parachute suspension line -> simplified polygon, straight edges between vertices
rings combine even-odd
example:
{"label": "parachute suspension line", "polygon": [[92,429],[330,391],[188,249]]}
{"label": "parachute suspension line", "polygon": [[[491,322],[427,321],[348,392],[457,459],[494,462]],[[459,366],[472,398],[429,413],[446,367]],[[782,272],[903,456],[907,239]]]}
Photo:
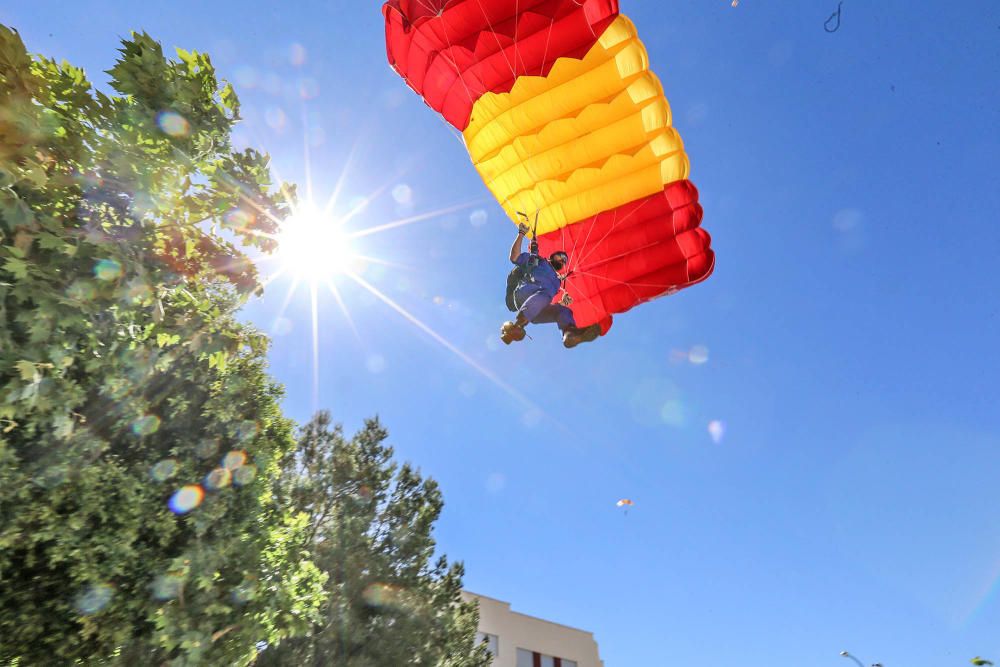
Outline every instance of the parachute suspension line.
{"label": "parachute suspension line", "polygon": [[443,9],[436,9],[430,0],[418,0],[419,5],[424,9],[428,11],[430,14],[434,14],[443,11]]}
{"label": "parachute suspension line", "polygon": [[518,39],[519,22],[516,17],[520,15],[519,8],[519,0],[515,0],[514,27],[514,61],[515,67],[524,65],[523,58],[519,64]]}
{"label": "parachute suspension line", "polygon": [[[471,103],[473,97],[472,93],[461,71],[453,58],[440,56],[453,67],[458,78],[465,89],[467,96]],[[434,115],[446,126],[453,137],[465,147],[465,142],[463,134],[452,125],[439,113]],[[448,44],[449,54],[454,48],[447,31],[447,23],[442,21],[442,26],[445,38]],[[428,3],[425,8],[433,9]],[[423,3],[425,2],[429,3],[429,0],[419,0]]]}
{"label": "parachute suspension line", "polygon": [[[617,225],[618,221],[617,219],[619,211],[615,208],[613,215],[612,225],[604,235],[597,242],[593,244],[584,256],[580,258],[578,265],[582,270],[584,263],[604,241]],[[592,222],[587,231],[587,235],[582,245],[587,246],[591,235],[594,228],[597,216],[592,217]]]}
{"label": "parachute suspension line", "polygon": [[672,283],[663,284],[659,283],[643,283],[632,281],[625,281],[612,278],[591,272],[583,271],[579,271],[582,275],[586,275],[594,278],[599,281],[603,281],[615,284],[623,285],[627,286],[635,293],[633,286],[642,287],[650,287],[660,289],[670,288],[676,286]]}
{"label": "parachute suspension line", "polygon": [[[476,0],[482,16],[495,40],[499,51],[508,67],[512,76],[512,81],[519,79],[515,65],[512,65],[505,52],[490,18],[482,4],[481,0]],[[519,0],[515,0],[514,29],[514,52],[515,64],[517,63],[518,55],[518,46],[517,37],[519,9]],[[554,19],[551,19],[546,46],[545,57],[547,57],[548,46],[554,24]],[[535,157],[535,150],[529,150],[528,155],[529,159]],[[472,95],[466,83],[466,88],[470,101],[472,101]],[[450,37],[445,33],[446,38],[449,43],[449,49],[451,45]],[[544,56],[541,64],[542,72],[544,69],[544,64],[545,60]],[[458,70],[457,64],[452,62],[453,66]],[[537,211],[536,213],[536,230],[537,228]]]}
{"label": "parachute suspension line", "polygon": [[540,62],[539,77],[544,76],[544,69],[551,40],[552,31],[554,27],[555,18],[550,18],[550,26],[548,30],[545,48],[542,59]]}
{"label": "parachute suspension line", "polygon": [[[489,17],[483,8],[481,0],[476,0],[485,21],[498,46],[498,49],[506,62],[511,72],[513,80],[517,80],[518,76],[515,68],[511,63],[504,51],[503,47]],[[514,18],[516,27],[517,18],[516,14]],[[515,50],[516,48],[516,38],[515,40]]]}
{"label": "parachute suspension line", "polygon": [[[566,285],[569,278],[573,272],[570,266],[570,264],[575,253],[575,249],[576,245],[574,240],[573,253],[569,255],[569,260],[566,267],[566,274],[560,278],[561,289],[566,290]],[[566,225],[560,228],[560,242],[559,246],[565,253],[565,241]]]}
{"label": "parachute suspension line", "polygon": [[[664,284],[656,283],[642,283],[631,281],[624,281],[593,273],[584,271],[578,271],[581,275],[585,275],[593,278],[597,281],[603,281],[627,287],[630,291],[633,297],[640,301],[640,295],[636,292],[635,287],[647,287],[664,290],[664,292],[678,286],[671,283]],[[642,302],[650,299],[641,299]]]}
{"label": "parachute suspension line", "polygon": [[646,198],[632,211],[619,221],[617,215],[618,210],[616,209],[614,218],[611,227],[591,249],[584,258],[589,257],[594,251],[614,230],[619,223],[623,223],[640,210],[652,200],[650,198]]}
{"label": "parachute suspension line", "polygon": [[[547,34],[545,48],[543,53],[543,57],[540,62],[539,69],[539,77],[544,76],[544,70],[551,39],[553,29],[554,27],[555,19],[553,16],[550,20],[550,25]],[[565,224],[561,229],[561,231],[565,229]],[[535,157],[532,154],[531,157]]]}
{"label": "parachute suspension line", "polygon": [[[580,264],[578,261],[575,262],[576,254],[579,241],[579,237],[572,237],[573,241],[573,246],[569,254],[569,261],[567,265],[567,274],[561,279],[564,289],[571,275],[572,275],[577,271],[571,267],[575,263],[579,268]],[[560,245],[565,253],[565,237],[566,229],[571,225],[564,225],[560,229]],[[588,238],[589,236],[589,230],[588,228]]]}
{"label": "parachute suspension line", "polygon": [[[621,284],[629,288],[634,298],[639,299],[639,296],[632,285],[653,287],[656,288],[668,288],[672,286],[668,285],[657,285],[653,284],[647,285],[616,280],[595,274],[587,271],[582,268],[584,263],[603,242],[614,230],[620,222],[623,223],[630,217],[648,203],[647,199],[619,221],[618,218],[618,208],[615,209],[612,224],[608,231],[592,246],[585,256],[581,258],[576,262],[577,268],[570,271],[569,274],[578,273],[581,275],[590,276],[600,280],[605,280]],[[586,238],[584,240],[584,246],[586,246],[594,227],[592,223],[588,229]],[[575,254],[576,243],[574,243],[574,256]]]}
{"label": "parachute suspension line", "polygon": [[[498,50],[503,57],[512,75],[512,81],[516,82],[519,77],[516,68],[511,63],[507,56],[489,17],[482,4],[481,0],[475,0],[485,21],[498,46]],[[515,56],[515,65],[517,58],[517,14],[516,12],[514,17],[515,25],[515,36],[514,40]],[[528,151],[528,158],[535,158],[535,152],[532,150]],[[554,19],[550,22],[549,37],[551,37],[552,24],[554,26]],[[548,43],[545,51],[547,56]],[[544,58],[541,66],[544,68]]]}
{"label": "parachute suspension line", "polygon": [[[512,80],[516,82],[519,76],[515,67],[507,57],[496,31],[493,26],[490,18],[483,7],[481,0],[476,0],[477,4],[486,23],[497,44],[498,48],[512,75]],[[544,71],[544,68],[555,19],[550,19],[550,27],[548,31],[545,53],[540,66],[540,77]],[[515,14],[515,36],[514,40],[515,56],[515,65],[518,57],[517,53],[517,14]],[[535,150],[529,150],[527,154],[530,159],[536,156]],[[515,11],[517,8],[517,4],[515,4]]]}
{"label": "parachute suspension line", "polygon": [[632,284],[628,282],[610,278],[608,277],[593,273],[584,271],[580,271],[581,274],[595,279],[595,281],[606,281],[627,287],[630,291],[633,298],[638,300],[639,296]]}
{"label": "parachute suspension line", "polygon": [[[465,80],[464,76],[451,54],[455,49],[448,33],[447,22],[443,21],[442,22],[443,33],[448,44],[448,56],[445,60],[453,67],[458,78],[461,82],[465,90],[471,104],[473,101],[473,94]],[[447,121],[444,122],[448,125]]]}
{"label": "parachute suspension line", "polygon": [[[587,26],[590,31],[592,36],[596,39],[600,37],[594,29],[593,25],[588,22]],[[584,7],[585,0],[571,0],[576,6],[580,7]]]}
{"label": "parachute suspension line", "polygon": [[[586,246],[588,242],[594,226],[592,223],[588,228],[586,237],[583,240],[583,245]],[[586,256],[579,258],[576,263],[578,268],[582,269],[583,263],[587,257],[592,253],[588,252]],[[575,257],[577,253],[575,253],[579,239],[574,239],[574,254],[570,257]],[[616,218],[618,213],[618,212],[616,208],[614,214]]]}

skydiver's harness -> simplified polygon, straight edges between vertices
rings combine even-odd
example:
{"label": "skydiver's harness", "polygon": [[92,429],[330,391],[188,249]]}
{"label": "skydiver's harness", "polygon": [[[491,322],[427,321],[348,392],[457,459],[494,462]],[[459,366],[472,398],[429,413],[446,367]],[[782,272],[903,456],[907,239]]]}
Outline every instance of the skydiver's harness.
{"label": "skydiver's harness", "polygon": [[[531,238],[529,246],[529,257],[524,266],[515,265],[508,275],[506,289],[506,305],[511,312],[516,312],[518,308],[514,296],[517,289],[523,284],[536,282],[532,273],[541,260],[537,240],[538,213],[536,212],[533,226],[531,232]],[[518,211],[518,215],[523,217],[526,223],[530,220],[525,213]],[[560,283],[564,284],[568,274],[560,278]]]}

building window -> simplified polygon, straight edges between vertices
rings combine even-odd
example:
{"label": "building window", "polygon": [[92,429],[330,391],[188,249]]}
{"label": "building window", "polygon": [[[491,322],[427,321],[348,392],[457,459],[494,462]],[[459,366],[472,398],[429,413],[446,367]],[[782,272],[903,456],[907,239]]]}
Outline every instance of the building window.
{"label": "building window", "polygon": [[476,643],[477,645],[485,641],[487,645],[487,650],[494,659],[499,655],[499,639],[497,635],[487,633],[477,632],[476,635]]}
{"label": "building window", "polygon": [[517,660],[516,667],[577,667],[577,663],[574,661],[552,656],[542,654],[521,648],[517,648]]}

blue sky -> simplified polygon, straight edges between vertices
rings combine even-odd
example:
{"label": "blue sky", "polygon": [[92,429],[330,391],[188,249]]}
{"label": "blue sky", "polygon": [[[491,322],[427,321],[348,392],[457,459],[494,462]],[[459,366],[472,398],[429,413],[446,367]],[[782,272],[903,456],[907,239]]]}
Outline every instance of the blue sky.
{"label": "blue sky", "polygon": [[[1000,319],[1000,4],[979,0],[954,3],[844,0],[841,29],[829,35],[822,28],[836,2],[622,1],[622,10],[636,22],[673,107],[718,256],[715,274],[707,282],[619,317],[609,336],[571,351],[562,350],[555,328],[533,330],[534,340],[507,349],[497,343],[512,227],[484,188],[455,134],[412,94],[386,64],[379,1],[319,3],[13,1],[0,6],[0,21],[17,28],[32,51],[69,59],[103,83],[120,37],[141,28],[168,46],[208,51],[222,76],[234,82],[245,107],[238,140],[270,151],[277,173],[326,202],[354,149],[338,207],[387,186],[350,225],[360,229],[461,204],[465,208],[364,238],[361,250],[395,264],[369,267],[363,277],[465,355],[464,360],[348,279],[336,279],[356,333],[328,291],[318,292],[319,364],[314,378],[309,297],[301,288],[281,311],[291,282],[279,277],[245,315],[273,334],[272,371],[287,388],[286,410],[301,421],[323,406],[351,432],[376,413],[390,430],[398,454],[441,482],[447,505],[436,532],[442,551],[467,563],[467,588],[512,602],[516,610],[594,631],[607,665],[836,666],[840,649],[889,667],[946,667],[980,654],[1000,660],[1000,412],[998,408]],[[614,505],[625,496],[637,503],[626,517]],[[726,427],[719,443],[707,431],[716,419]],[[508,384],[513,395],[467,362]]]}

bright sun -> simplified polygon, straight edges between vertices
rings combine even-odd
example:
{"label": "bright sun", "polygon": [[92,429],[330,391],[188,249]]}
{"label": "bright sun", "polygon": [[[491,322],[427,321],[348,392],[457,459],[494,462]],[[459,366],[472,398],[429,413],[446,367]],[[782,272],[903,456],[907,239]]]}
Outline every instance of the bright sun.
{"label": "bright sun", "polygon": [[312,206],[304,206],[283,222],[278,238],[278,253],[283,270],[299,277],[316,281],[330,278],[351,269],[357,258],[350,244],[349,238],[338,221]]}
{"label": "bright sun", "polygon": [[266,280],[265,286],[285,275],[293,278],[275,322],[283,318],[285,311],[300,284],[308,288],[312,317],[312,337],[313,403],[318,402],[320,358],[319,317],[319,296],[321,289],[330,290],[355,336],[361,341],[362,337],[341,293],[342,283],[357,285],[390,308],[411,324],[512,396],[527,404],[528,400],[515,389],[408,311],[364,277],[368,266],[376,264],[392,267],[399,265],[368,255],[357,244],[360,239],[410,224],[433,219],[478,204],[479,200],[407,217],[358,230],[347,231],[346,223],[354,218],[384,187],[364,199],[347,214],[339,217],[330,213],[337,199],[335,194],[324,209],[308,200],[297,205],[290,216],[281,222],[278,234],[274,238],[278,245],[276,252],[267,259],[279,264],[278,270]]}

